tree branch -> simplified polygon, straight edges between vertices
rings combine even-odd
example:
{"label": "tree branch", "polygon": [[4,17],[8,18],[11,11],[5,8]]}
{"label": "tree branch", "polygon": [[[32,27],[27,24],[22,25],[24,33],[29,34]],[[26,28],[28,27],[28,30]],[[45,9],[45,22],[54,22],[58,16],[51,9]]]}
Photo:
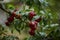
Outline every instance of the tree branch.
{"label": "tree branch", "polygon": [[7,13],[11,14],[11,12],[4,9],[0,3],[0,9]]}

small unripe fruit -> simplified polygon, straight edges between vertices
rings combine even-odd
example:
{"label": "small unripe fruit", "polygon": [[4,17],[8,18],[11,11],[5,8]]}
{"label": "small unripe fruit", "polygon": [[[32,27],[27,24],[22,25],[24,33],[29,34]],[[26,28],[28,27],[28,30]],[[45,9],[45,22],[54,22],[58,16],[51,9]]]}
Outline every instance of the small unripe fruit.
{"label": "small unripe fruit", "polygon": [[16,19],[20,19],[21,17],[20,13],[19,15],[16,15]]}

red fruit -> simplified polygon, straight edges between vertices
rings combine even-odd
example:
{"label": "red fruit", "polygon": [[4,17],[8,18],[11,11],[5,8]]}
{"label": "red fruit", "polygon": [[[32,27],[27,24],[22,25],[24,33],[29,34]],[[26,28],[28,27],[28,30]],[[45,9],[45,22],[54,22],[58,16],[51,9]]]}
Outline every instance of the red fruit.
{"label": "red fruit", "polygon": [[11,16],[14,17],[16,16],[16,13],[14,11]]}
{"label": "red fruit", "polygon": [[14,19],[14,17],[10,17],[6,20],[8,20],[8,22],[12,22]]}
{"label": "red fruit", "polygon": [[35,31],[36,30],[36,26],[34,27],[30,28]]}
{"label": "red fruit", "polygon": [[30,22],[29,25],[29,26],[32,30],[36,30],[37,24],[35,21],[34,22]]}
{"label": "red fruit", "polygon": [[38,25],[36,24],[39,23],[35,21],[31,22],[33,21],[29,22],[29,26],[33,27]]}
{"label": "red fruit", "polygon": [[39,22],[41,21],[41,18],[39,18],[34,21]]}
{"label": "red fruit", "polygon": [[33,11],[29,13],[29,19],[31,20],[36,14],[35,15],[34,11]]}
{"label": "red fruit", "polygon": [[35,35],[35,31],[31,30],[29,32],[30,35],[34,36]]}
{"label": "red fruit", "polygon": [[5,22],[6,26],[9,26],[10,25],[9,22]]}
{"label": "red fruit", "polygon": [[35,25],[35,23],[34,22],[30,22],[29,25],[30,27],[34,27]]}
{"label": "red fruit", "polygon": [[36,24],[37,27],[38,22],[36,21],[33,22]]}

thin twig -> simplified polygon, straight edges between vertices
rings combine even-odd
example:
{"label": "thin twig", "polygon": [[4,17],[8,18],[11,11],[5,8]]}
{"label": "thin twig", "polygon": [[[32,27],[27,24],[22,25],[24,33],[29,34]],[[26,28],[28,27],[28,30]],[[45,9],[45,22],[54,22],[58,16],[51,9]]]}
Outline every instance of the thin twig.
{"label": "thin twig", "polygon": [[3,8],[1,4],[0,5],[0,9],[7,13],[11,14],[11,12],[6,10],[6,9]]}

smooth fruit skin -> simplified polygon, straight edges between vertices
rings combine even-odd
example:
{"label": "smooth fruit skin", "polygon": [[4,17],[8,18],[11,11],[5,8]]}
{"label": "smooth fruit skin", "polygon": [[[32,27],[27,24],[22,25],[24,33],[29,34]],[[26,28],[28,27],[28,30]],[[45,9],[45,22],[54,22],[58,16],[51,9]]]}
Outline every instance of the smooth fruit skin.
{"label": "smooth fruit skin", "polygon": [[30,22],[29,25],[30,27],[34,27],[35,25],[35,23],[34,22]]}
{"label": "smooth fruit skin", "polygon": [[37,26],[37,22],[35,21],[29,23],[29,26],[32,30],[36,30]]}
{"label": "smooth fruit skin", "polygon": [[34,21],[39,22],[41,21],[41,18],[39,18]]}
{"label": "smooth fruit skin", "polygon": [[14,17],[16,16],[16,13],[14,11],[11,16]]}
{"label": "smooth fruit skin", "polygon": [[35,35],[35,31],[31,30],[29,32],[30,35],[34,36]]}
{"label": "smooth fruit skin", "polygon": [[7,22],[4,23],[8,26],[9,26],[9,23],[13,21],[15,16],[16,16],[16,13],[14,11],[9,18],[8,17]]}
{"label": "smooth fruit skin", "polygon": [[10,17],[6,20],[8,20],[8,22],[12,22],[14,19],[14,17]]}
{"label": "smooth fruit skin", "polygon": [[9,26],[10,25],[9,22],[5,22],[6,26]]}
{"label": "smooth fruit skin", "polygon": [[36,30],[37,27],[35,26],[29,27],[33,30]]}
{"label": "smooth fruit skin", "polygon": [[29,24],[29,26],[31,29],[29,32],[30,35],[34,36],[35,35],[35,31],[37,27],[37,23],[39,22],[34,21],[30,21]]}
{"label": "smooth fruit skin", "polygon": [[15,12],[13,12],[11,16],[7,19],[9,21],[7,22],[12,22],[13,21],[15,16],[16,16]]}
{"label": "smooth fruit skin", "polygon": [[38,22],[36,21],[33,22],[36,24],[37,27]]}
{"label": "smooth fruit skin", "polygon": [[29,13],[29,18],[30,20],[36,15],[34,11],[33,11]]}

